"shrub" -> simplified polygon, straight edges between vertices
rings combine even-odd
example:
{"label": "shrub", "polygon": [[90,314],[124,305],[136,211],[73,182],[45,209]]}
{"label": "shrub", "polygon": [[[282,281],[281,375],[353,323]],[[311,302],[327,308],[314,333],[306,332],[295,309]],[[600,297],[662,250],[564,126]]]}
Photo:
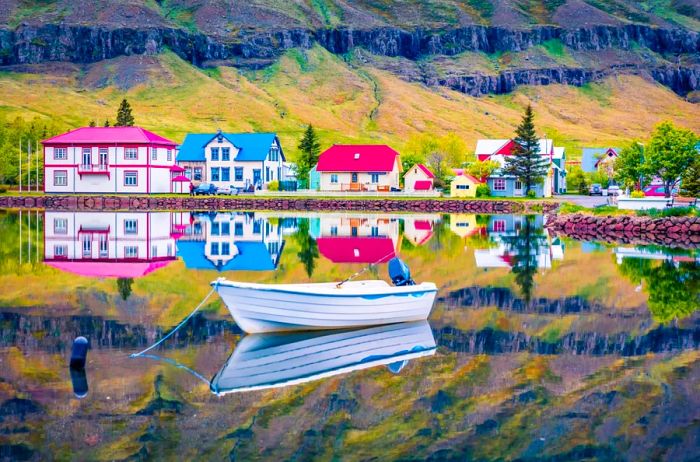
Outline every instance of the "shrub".
{"label": "shrub", "polygon": [[279,181],[275,180],[268,183],[267,189],[270,191],[279,191]]}
{"label": "shrub", "polygon": [[492,194],[491,193],[489,186],[486,184],[479,184],[476,189],[476,197],[488,197]]}
{"label": "shrub", "polygon": [[532,199],[537,197],[537,195],[536,191],[533,190],[529,190],[527,193],[527,197]]}
{"label": "shrub", "polygon": [[630,193],[630,197],[633,198],[644,198],[645,196],[644,192],[636,190]]}
{"label": "shrub", "polygon": [[7,192],[8,191],[8,187],[4,186],[0,186],[0,194],[3,194]]}
{"label": "shrub", "polygon": [[639,216],[648,216],[653,218],[662,217],[675,217],[692,215],[695,213],[695,209],[692,207],[672,207],[659,210],[659,209],[638,210],[636,213]]}

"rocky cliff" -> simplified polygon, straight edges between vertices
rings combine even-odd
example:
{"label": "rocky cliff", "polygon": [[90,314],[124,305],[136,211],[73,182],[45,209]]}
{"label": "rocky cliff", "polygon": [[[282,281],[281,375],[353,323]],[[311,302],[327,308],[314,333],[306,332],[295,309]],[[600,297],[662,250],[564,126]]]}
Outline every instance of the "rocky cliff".
{"label": "rocky cliff", "polygon": [[218,37],[176,28],[161,27],[115,28],[49,24],[32,26],[24,24],[15,29],[0,29],[0,65],[32,64],[53,61],[89,63],[120,56],[138,54],[155,54],[167,48],[195,65],[201,66],[213,61],[242,68],[259,68],[269,65],[288,49],[295,48],[307,49],[317,44],[336,54],[343,55],[359,47],[375,55],[406,58],[412,60],[434,56],[453,56],[466,52],[498,53],[523,51],[557,39],[572,51],[595,51],[641,47],[662,55],[690,55],[689,64],[671,66],[621,63],[599,68],[581,68],[560,65],[555,67],[510,69],[492,75],[481,72],[465,72],[445,78],[426,78],[424,83],[444,86],[476,96],[488,93],[507,93],[521,85],[542,85],[560,83],[579,86],[615,73],[630,73],[647,75],[681,95],[700,89],[700,66],[693,57],[700,53],[700,34],[693,31],[634,24],[622,25],[603,25],[574,29],[568,29],[552,26],[541,26],[528,29],[512,29],[477,25],[440,30],[422,29],[407,30],[393,27],[382,27],[367,29],[286,29],[263,32],[241,32],[234,37]]}

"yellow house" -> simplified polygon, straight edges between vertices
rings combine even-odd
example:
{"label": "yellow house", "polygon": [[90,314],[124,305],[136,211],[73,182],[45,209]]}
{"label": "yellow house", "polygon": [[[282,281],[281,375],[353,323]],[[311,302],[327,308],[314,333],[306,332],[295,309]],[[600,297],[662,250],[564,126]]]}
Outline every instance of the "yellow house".
{"label": "yellow house", "polygon": [[453,233],[462,238],[475,234],[479,231],[479,227],[476,221],[476,215],[472,214],[454,214],[450,216],[450,229]]}
{"label": "yellow house", "polygon": [[451,183],[451,197],[476,197],[476,187],[483,182],[468,174],[464,173],[463,174],[456,176]]}

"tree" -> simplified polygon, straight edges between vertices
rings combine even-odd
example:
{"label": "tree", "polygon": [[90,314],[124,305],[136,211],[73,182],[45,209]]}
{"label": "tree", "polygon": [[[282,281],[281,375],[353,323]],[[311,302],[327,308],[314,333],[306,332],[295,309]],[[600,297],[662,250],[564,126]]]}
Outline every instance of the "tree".
{"label": "tree", "polygon": [[663,181],[666,197],[670,197],[672,188],[683,174],[697,159],[698,153],[695,147],[698,142],[698,138],[692,131],[675,127],[671,122],[663,122],[656,127],[646,150],[644,168],[646,174],[659,177]]}
{"label": "tree", "polygon": [[534,286],[534,277],[537,272],[538,266],[538,256],[542,249],[546,247],[546,237],[541,228],[537,227],[532,216],[526,216],[522,228],[513,236],[508,236],[503,238],[509,253],[512,257],[512,271],[515,275],[515,281],[519,286],[526,305],[530,303]]}
{"label": "tree", "polygon": [[631,187],[635,189],[639,189],[643,188],[642,181],[645,169],[644,162],[644,145],[634,140],[633,142],[621,150],[615,164],[615,178],[617,182],[626,187]]}
{"label": "tree", "polygon": [[318,162],[320,151],[320,144],[313,126],[309,124],[306,129],[298,146],[300,153],[297,159],[296,171],[298,180],[300,180],[304,186],[308,187],[309,183],[309,174],[311,170]]}
{"label": "tree", "polygon": [[310,234],[309,230],[310,228],[309,219],[305,218],[300,220],[298,229],[294,236],[301,250],[297,254],[297,256],[302,264],[303,264],[308,277],[311,277],[315,268],[315,261],[319,256],[318,246],[315,240]]}
{"label": "tree", "polygon": [[682,195],[690,197],[700,197],[700,157],[698,157],[684,173],[681,180],[681,191]]}
{"label": "tree", "polygon": [[89,122],[89,127],[95,127],[96,125],[96,123],[94,119]]}
{"label": "tree", "polygon": [[118,110],[115,126],[123,127],[127,127],[134,126],[134,118],[132,114],[132,110],[130,105],[126,99],[123,99]]}
{"label": "tree", "polygon": [[469,174],[479,179],[483,179],[488,177],[496,170],[501,167],[498,162],[490,160],[480,161],[473,162],[467,166],[467,170]]}
{"label": "tree", "polygon": [[402,166],[403,171],[408,171],[412,167],[417,164],[422,164],[426,163],[426,159],[420,153],[407,152],[401,156],[401,160]]}
{"label": "tree", "polygon": [[588,184],[586,176],[584,172],[580,166],[576,165],[571,168],[568,173],[567,178],[567,188],[573,191],[577,191],[581,194],[588,194]]}
{"label": "tree", "polygon": [[104,127],[110,127],[110,120],[108,119],[106,119],[104,123]]}
{"label": "tree", "polygon": [[526,196],[535,185],[541,183],[547,172],[550,160],[540,155],[539,148],[539,139],[536,133],[534,123],[534,114],[530,105],[528,105],[522,120],[521,124],[517,127],[515,140],[516,146],[513,155],[505,157],[504,173],[515,176],[524,184]]}

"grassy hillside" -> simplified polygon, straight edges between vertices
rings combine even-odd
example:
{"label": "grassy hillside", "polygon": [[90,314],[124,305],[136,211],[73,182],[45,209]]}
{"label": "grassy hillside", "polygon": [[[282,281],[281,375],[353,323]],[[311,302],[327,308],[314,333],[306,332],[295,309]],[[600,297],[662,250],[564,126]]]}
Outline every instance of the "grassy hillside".
{"label": "grassy hillside", "polygon": [[83,67],[67,64],[45,65],[23,68],[21,72],[0,72],[0,116],[30,119],[34,117],[57,118],[68,128],[85,125],[94,118],[100,125],[107,118],[114,120],[119,101],[126,96],[133,105],[137,123],[180,142],[187,132],[213,131],[218,128],[235,131],[277,131],[280,135],[287,154],[294,158],[298,138],[305,124],[312,123],[320,129],[323,146],[346,141],[388,143],[401,149],[411,135],[422,133],[443,134],[455,131],[472,148],[479,137],[510,137],[525,105],[531,103],[535,109],[538,130],[569,149],[570,156],[577,157],[582,146],[618,145],[632,138],[645,138],[656,123],[666,119],[700,132],[700,106],[686,102],[667,89],[638,77],[622,76],[579,88],[567,86],[524,87],[509,95],[474,98],[450,90],[430,88],[401,80],[390,72],[364,65],[353,59],[345,60],[317,47],[309,51],[291,50],[276,64],[260,71],[242,73],[229,67],[200,70],[168,52],[155,57],[123,57]]}

